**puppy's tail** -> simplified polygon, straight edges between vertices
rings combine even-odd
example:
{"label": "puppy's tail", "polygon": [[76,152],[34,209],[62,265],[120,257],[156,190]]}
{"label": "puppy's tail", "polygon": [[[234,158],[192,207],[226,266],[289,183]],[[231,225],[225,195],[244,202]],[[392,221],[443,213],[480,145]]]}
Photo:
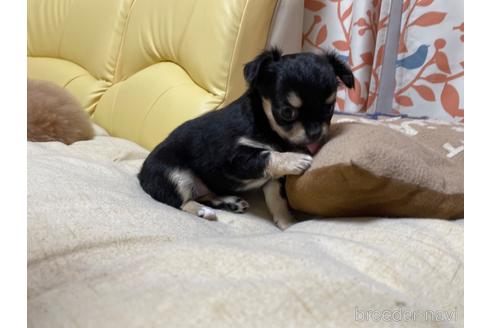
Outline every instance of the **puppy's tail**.
{"label": "puppy's tail", "polygon": [[169,167],[162,163],[153,163],[149,156],[144,163],[141,170],[138,175],[139,182],[143,190],[150,195],[153,199],[178,209],[191,198],[191,187],[179,185],[180,181],[177,175],[179,171],[175,170],[171,167]]}

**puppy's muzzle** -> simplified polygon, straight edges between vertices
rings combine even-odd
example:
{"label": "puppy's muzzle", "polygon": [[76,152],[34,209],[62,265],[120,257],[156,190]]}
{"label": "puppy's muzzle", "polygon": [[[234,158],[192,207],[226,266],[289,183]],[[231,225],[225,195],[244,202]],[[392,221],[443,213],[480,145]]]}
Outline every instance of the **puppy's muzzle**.
{"label": "puppy's muzzle", "polygon": [[304,146],[308,151],[311,155],[315,155],[324,144],[327,140],[328,132],[328,124],[313,123],[305,128],[307,140],[304,144]]}

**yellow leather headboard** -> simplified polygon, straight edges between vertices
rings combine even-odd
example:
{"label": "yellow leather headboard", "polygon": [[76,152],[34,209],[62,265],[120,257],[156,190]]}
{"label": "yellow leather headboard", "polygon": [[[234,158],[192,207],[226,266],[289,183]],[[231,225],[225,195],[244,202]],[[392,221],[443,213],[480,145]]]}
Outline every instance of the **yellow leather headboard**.
{"label": "yellow leather headboard", "polygon": [[133,0],[28,0],[28,77],[53,81],[73,93],[86,109],[93,113],[97,102],[113,81],[116,64],[123,35],[122,31],[128,16]]}
{"label": "yellow leather headboard", "polygon": [[132,140],[147,148],[152,148],[170,133],[178,125],[207,111],[219,108],[235,99],[244,91],[245,85],[242,74],[242,66],[265,47],[277,1],[273,0],[45,0],[28,0],[28,77],[51,80],[72,92],[93,115],[93,119],[112,135]]}

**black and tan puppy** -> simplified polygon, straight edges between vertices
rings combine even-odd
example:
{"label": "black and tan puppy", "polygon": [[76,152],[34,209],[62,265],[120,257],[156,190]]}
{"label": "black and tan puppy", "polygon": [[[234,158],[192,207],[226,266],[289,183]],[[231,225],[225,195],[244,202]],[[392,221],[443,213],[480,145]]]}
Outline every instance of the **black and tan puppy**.
{"label": "black and tan puppy", "polygon": [[309,168],[312,162],[312,157],[327,139],[327,133],[333,113],[339,79],[348,87],[353,88],[354,78],[349,67],[333,53],[322,54],[302,53],[282,56],[279,50],[273,49],[264,52],[244,67],[244,76],[250,87],[241,97],[223,109],[207,113],[181,125],[150,153],[138,175],[142,188],[156,200],[212,221],[217,218],[213,208],[219,208],[241,213],[248,207],[247,201],[231,194],[247,190],[263,188],[267,205],[277,225],[284,230],[293,220],[286,201],[281,194],[281,185],[278,179],[287,175],[299,175]]}

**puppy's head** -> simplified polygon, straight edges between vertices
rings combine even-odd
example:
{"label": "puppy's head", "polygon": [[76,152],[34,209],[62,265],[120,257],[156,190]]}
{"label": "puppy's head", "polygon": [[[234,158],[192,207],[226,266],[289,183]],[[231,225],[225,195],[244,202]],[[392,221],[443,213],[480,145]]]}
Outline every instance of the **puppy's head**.
{"label": "puppy's head", "polygon": [[311,154],[315,154],[326,140],[329,126],[333,114],[337,88],[340,82],[353,89],[354,83],[354,77],[349,67],[333,52],[318,55],[310,53],[301,53],[283,56],[279,50],[273,49],[262,53],[244,67],[244,76],[251,89],[258,91],[263,101],[263,109],[272,129],[281,137],[294,146],[307,149]]}

